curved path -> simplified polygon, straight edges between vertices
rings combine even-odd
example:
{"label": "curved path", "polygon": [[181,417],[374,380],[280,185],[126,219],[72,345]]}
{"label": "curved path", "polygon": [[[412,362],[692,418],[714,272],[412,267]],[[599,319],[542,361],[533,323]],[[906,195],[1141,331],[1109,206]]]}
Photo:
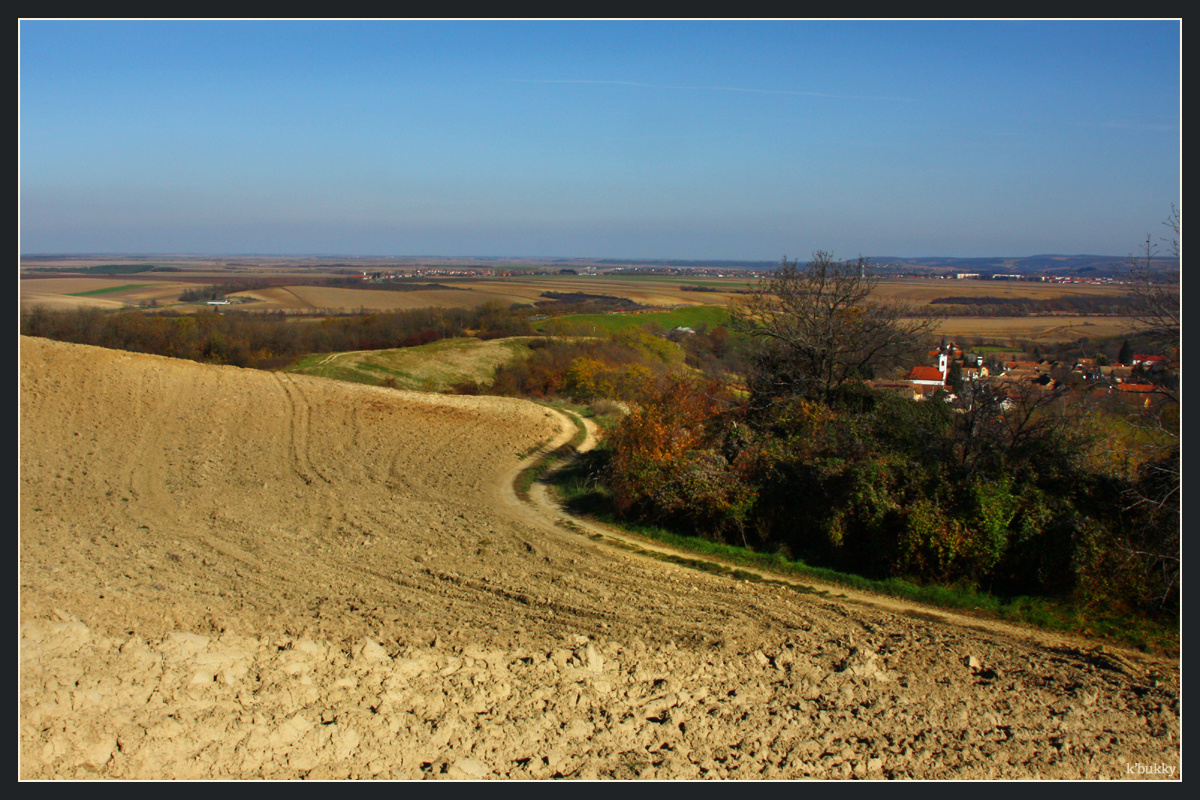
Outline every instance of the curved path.
{"label": "curved path", "polygon": [[[610,543],[623,550],[686,559],[694,563],[734,569],[755,575],[762,579],[814,592],[847,603],[947,623],[1066,652],[1073,651],[1080,658],[1100,661],[1134,676],[1156,674],[1177,676],[1178,664],[1165,658],[1110,644],[1103,644],[1084,636],[998,620],[851,588],[813,578],[803,578],[724,561],[719,558],[681,549],[592,519],[576,517],[563,508],[542,480],[531,489],[529,500],[544,518],[559,527],[602,543]],[[585,429],[585,439],[575,450],[581,454],[593,449],[598,443],[599,430],[591,419],[579,418]],[[574,423],[564,416],[563,423],[578,431]]]}
{"label": "curved path", "polygon": [[573,434],[556,412],[513,399],[423,395],[21,338],[20,467],[21,769],[23,777],[673,777],[1164,777],[1128,770],[1132,764],[1179,766],[1179,708],[1174,676],[1128,668],[1107,657],[763,584],[740,582],[664,563],[564,529],[536,507],[516,500],[510,482],[522,459]]}

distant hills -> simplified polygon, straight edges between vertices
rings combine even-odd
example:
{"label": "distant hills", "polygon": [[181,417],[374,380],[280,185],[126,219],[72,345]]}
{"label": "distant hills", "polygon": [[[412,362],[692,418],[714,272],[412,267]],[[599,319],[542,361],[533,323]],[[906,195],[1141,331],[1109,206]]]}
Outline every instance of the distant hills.
{"label": "distant hills", "polygon": [[[911,258],[889,257],[872,257],[869,262],[878,270],[884,272],[893,270],[910,274],[925,272],[931,274],[950,272],[977,272],[984,276],[995,274],[1011,274],[1032,277],[1044,275],[1056,275],[1066,277],[1113,277],[1129,271],[1131,259],[1127,256],[1075,255],[1035,255],[1027,257],[1008,258],[1002,257],[967,258],[937,257]],[[1178,258],[1155,258],[1150,267],[1155,271],[1166,272],[1179,269]]]}
{"label": "distant hills", "polygon": [[[1049,254],[1024,257],[981,257],[977,258],[873,256],[866,259],[878,274],[915,275],[936,275],[960,272],[979,273],[982,278],[998,274],[1017,275],[1030,278],[1050,275],[1065,277],[1115,277],[1130,270],[1130,256],[1080,255],[1057,255]],[[591,265],[598,269],[627,268],[660,268],[747,270],[761,271],[775,269],[780,261],[743,261],[571,259],[572,264],[579,266]],[[1179,268],[1178,258],[1155,258],[1150,266],[1154,271],[1166,273]]]}
{"label": "distant hills", "polygon": [[[87,274],[113,274],[187,269],[189,264],[231,268],[249,268],[265,266],[316,269],[340,268],[352,271],[388,267],[500,268],[511,269],[546,268],[597,271],[645,270],[671,273],[679,271],[771,271],[779,265],[779,261],[669,259],[527,258],[467,256],[391,256],[179,256],[168,258],[172,265],[147,263],[150,257],[137,255],[115,256],[134,263],[70,266],[71,262],[96,261],[98,256],[54,256],[38,254],[21,256],[23,269],[39,272],[71,272]],[[872,256],[867,259],[878,275],[942,275],[959,272],[977,273],[984,278],[999,274],[1036,278],[1047,275],[1086,278],[1115,277],[1130,270],[1130,256],[1080,255],[1035,255],[1026,257],[985,257],[977,258]],[[1151,265],[1152,270],[1165,273],[1179,270],[1177,258],[1155,258]]]}

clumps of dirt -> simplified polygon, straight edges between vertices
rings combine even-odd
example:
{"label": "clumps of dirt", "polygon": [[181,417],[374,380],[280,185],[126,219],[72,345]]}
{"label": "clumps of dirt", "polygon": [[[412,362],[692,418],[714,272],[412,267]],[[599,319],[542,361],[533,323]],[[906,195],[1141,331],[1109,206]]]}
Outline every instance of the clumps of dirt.
{"label": "clumps of dirt", "polygon": [[200,364],[24,338],[21,342],[19,773],[22,778],[933,778],[1179,778],[1181,736],[1177,667],[1152,672],[1132,656],[962,625],[677,566],[582,536],[512,495],[512,476],[533,449],[558,447],[572,437],[563,417],[513,399],[440,397]]}
{"label": "clumps of dirt", "polygon": [[99,636],[77,620],[25,622],[21,632],[23,778],[310,778],[475,779],[488,778],[1053,778],[1122,777],[1131,761],[1122,743],[1151,736],[1178,742],[1177,706],[1161,692],[1151,699],[1121,692],[1123,709],[1114,708],[1102,685],[1039,683],[1038,670],[1001,675],[974,656],[945,660],[933,674],[919,677],[894,668],[893,638],[880,647],[851,646],[840,655],[791,643],[742,655],[577,635],[520,648],[409,646],[392,651],[370,638],[344,643],[285,636],[204,635],[176,632],[157,638]]}

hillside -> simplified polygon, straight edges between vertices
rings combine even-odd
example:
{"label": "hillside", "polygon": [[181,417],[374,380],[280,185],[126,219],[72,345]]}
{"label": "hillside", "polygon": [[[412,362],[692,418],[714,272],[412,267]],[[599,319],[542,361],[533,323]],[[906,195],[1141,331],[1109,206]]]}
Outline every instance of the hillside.
{"label": "hillside", "polygon": [[1172,667],[1033,634],[956,625],[934,616],[692,571],[602,544],[559,523],[555,510],[520,503],[511,492],[511,477],[531,451],[569,439],[567,420],[542,407],[512,399],[426,395],[298,376],[236,369],[22,337],[20,344],[20,776],[24,778],[547,778],[849,778],[1079,778],[1180,777],[1179,673]]}

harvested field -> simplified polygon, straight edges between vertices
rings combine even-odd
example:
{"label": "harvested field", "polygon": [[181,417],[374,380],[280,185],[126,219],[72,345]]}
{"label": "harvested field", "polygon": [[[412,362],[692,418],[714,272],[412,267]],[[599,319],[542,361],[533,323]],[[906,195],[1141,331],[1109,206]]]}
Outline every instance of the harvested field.
{"label": "harvested field", "polygon": [[480,291],[447,289],[438,289],[411,291],[396,291],[295,285],[291,286],[235,293],[229,297],[247,296],[262,302],[245,308],[256,310],[330,310],[353,311],[360,309],[390,311],[420,308],[471,308],[487,302],[500,302],[506,307],[515,302],[511,296]]}
{"label": "harvested field", "polygon": [[1085,337],[1095,339],[1112,336],[1126,335],[1137,327],[1133,318],[1116,316],[1056,316],[1002,317],[948,317],[943,320],[936,333],[968,343],[977,339],[996,342],[1017,342],[1027,340],[1043,343],[1073,342]]}
{"label": "harvested field", "polygon": [[[20,300],[23,310],[39,305],[50,309],[105,308],[119,308],[139,305],[144,302],[153,301],[163,307],[175,304],[183,291],[196,288],[197,284],[163,279],[158,274],[148,277],[144,272],[132,276],[61,278],[23,278],[20,282]],[[197,306],[181,306],[179,310],[193,309]],[[97,293],[90,296],[78,296],[82,293]]]}
{"label": "harvested field", "polygon": [[[126,277],[119,279],[97,278],[72,278],[25,280],[20,281],[20,300],[22,308],[31,308],[38,305],[51,309],[108,308],[120,308],[145,298],[155,296],[156,286],[141,286],[136,289],[110,291],[135,283]],[[169,292],[175,297],[183,289],[168,287]],[[89,296],[79,295],[94,292],[100,293]]]}
{"label": "harvested field", "polygon": [[79,297],[53,292],[40,292],[23,290],[20,295],[20,301],[22,309],[29,309],[40,306],[50,310],[76,310],[86,308],[119,309],[125,307],[126,303],[107,296]]}
{"label": "harvested field", "polygon": [[20,375],[20,776],[24,778],[1110,778],[1181,777],[1178,667],[1071,639],[925,612],[706,574],[605,544],[549,506],[518,502],[511,490],[512,475],[530,450],[568,440],[572,432],[556,412],[518,400],[422,395],[298,376],[234,369],[21,337]]}
{"label": "harvested field", "polygon": [[993,297],[1038,300],[1045,300],[1068,296],[1093,297],[1107,297],[1128,294],[1129,288],[1113,285],[1075,284],[1063,284],[1028,281],[950,280],[911,279],[890,279],[880,281],[877,291],[880,296],[910,303],[925,304],[937,298],[950,296]]}

